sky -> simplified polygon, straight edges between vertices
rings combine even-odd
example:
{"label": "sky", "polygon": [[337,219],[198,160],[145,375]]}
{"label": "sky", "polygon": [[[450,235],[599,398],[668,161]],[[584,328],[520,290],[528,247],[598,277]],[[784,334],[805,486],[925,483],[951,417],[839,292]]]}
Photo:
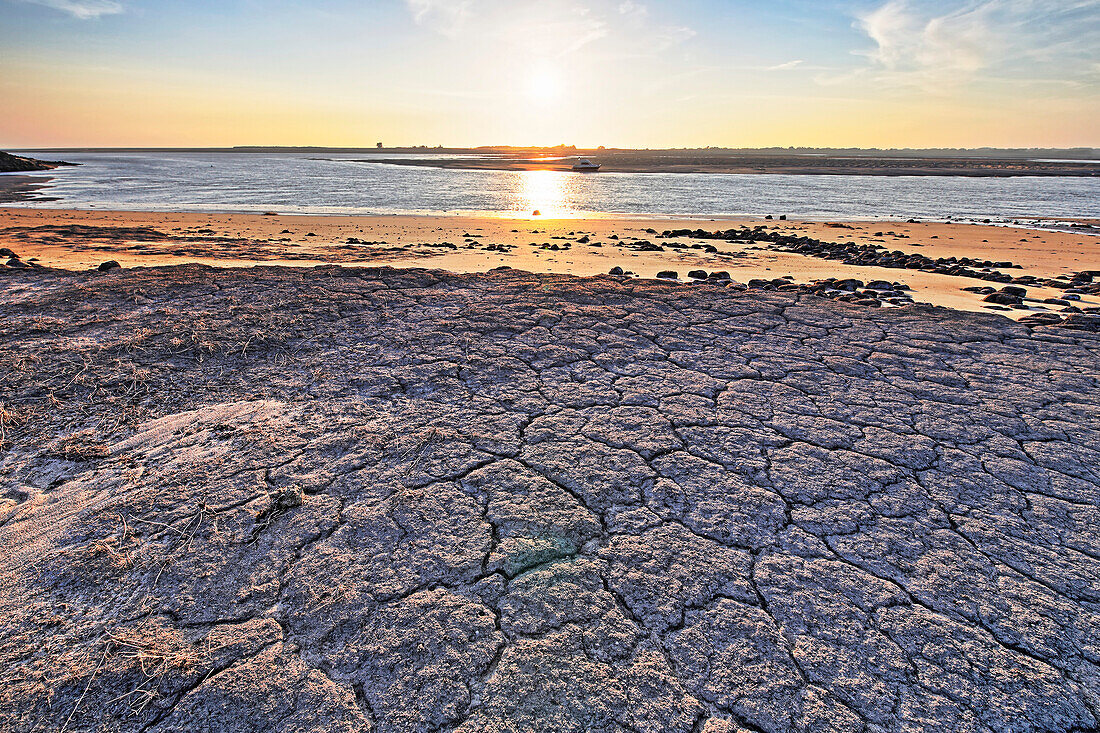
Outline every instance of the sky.
{"label": "sky", "polygon": [[0,147],[312,145],[325,146],[445,146],[573,144],[582,147],[826,146],[835,147],[1100,147],[1100,0],[311,0],[0,0]]}

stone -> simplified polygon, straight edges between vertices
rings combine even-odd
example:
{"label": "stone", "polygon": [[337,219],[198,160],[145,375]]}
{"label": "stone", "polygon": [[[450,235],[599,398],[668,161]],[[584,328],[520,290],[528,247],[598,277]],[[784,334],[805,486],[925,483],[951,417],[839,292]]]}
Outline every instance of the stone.
{"label": "stone", "polygon": [[106,261],[100,264],[96,269],[101,272],[105,272],[116,269],[118,269],[122,266],[116,261],[110,260],[112,261]]}
{"label": "stone", "polygon": [[992,303],[1000,305],[1018,305],[1022,303],[1021,297],[1013,294],[1001,292],[995,292],[983,298],[984,302]]}
{"label": "stone", "polygon": [[661,271],[657,273],[656,277],[660,279],[678,279],[678,273],[675,271]]}

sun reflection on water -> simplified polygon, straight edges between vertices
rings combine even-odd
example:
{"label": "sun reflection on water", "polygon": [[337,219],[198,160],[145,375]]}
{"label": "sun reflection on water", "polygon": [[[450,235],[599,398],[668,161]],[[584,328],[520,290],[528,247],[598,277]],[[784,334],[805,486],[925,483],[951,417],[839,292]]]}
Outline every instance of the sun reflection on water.
{"label": "sun reflection on water", "polygon": [[540,218],[559,218],[571,216],[565,197],[567,176],[555,171],[538,170],[520,172],[520,188],[519,192],[522,206],[530,214],[538,210]]}

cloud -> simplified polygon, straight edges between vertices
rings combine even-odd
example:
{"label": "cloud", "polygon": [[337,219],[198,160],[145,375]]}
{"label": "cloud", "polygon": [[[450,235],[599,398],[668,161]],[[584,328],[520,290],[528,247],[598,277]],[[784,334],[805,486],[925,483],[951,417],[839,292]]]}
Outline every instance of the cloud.
{"label": "cloud", "polygon": [[651,54],[666,50],[694,36],[694,31],[682,26],[664,23],[654,17],[648,6],[636,0],[600,0],[583,2],[579,0],[405,0],[407,8],[417,23],[448,37],[479,43],[492,43],[524,47],[540,56],[563,56],[598,42],[603,42],[621,52],[628,50],[635,55],[642,49]]}
{"label": "cloud", "polygon": [[419,24],[430,25],[446,35],[454,35],[461,31],[470,13],[473,0],[406,0],[407,5],[415,20]]}
{"label": "cloud", "polygon": [[781,71],[793,69],[803,64],[805,60],[797,59],[798,60],[793,60],[783,63],[765,68],[766,71]]}
{"label": "cloud", "polygon": [[120,14],[125,11],[122,4],[113,0],[20,0],[24,2],[44,6],[67,13],[79,19],[94,19],[106,15]]}
{"label": "cloud", "polygon": [[931,88],[985,78],[1072,78],[1084,76],[1095,57],[1094,41],[1100,28],[1100,0],[987,0],[945,3],[941,0],[891,0],[857,17],[854,25],[875,44],[872,49],[856,52],[867,57],[881,80],[915,84]]}

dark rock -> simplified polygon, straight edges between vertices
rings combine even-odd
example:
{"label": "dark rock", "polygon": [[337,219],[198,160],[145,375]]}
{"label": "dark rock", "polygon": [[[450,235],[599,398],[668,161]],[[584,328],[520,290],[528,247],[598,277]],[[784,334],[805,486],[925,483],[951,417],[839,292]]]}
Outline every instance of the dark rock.
{"label": "dark rock", "polygon": [[618,266],[614,266],[609,272],[610,275],[615,276],[624,276],[624,269]]}
{"label": "dark rock", "polygon": [[705,279],[709,276],[705,270],[693,270],[688,272],[688,277],[694,279]]}
{"label": "dark rock", "polygon": [[662,271],[657,273],[656,277],[660,279],[677,279],[679,274],[675,271]]}
{"label": "dark rock", "polygon": [[1100,332],[1100,315],[1084,313],[1074,313],[1067,316],[1061,325],[1064,328],[1092,332]]}
{"label": "dark rock", "polygon": [[1026,288],[1020,287],[1013,285],[1007,285],[1001,288],[1000,292],[1005,293],[1005,294],[1022,298],[1026,296],[1027,292]]}
{"label": "dark rock", "polygon": [[1019,323],[1030,326],[1043,326],[1057,324],[1063,322],[1063,317],[1052,313],[1039,313],[1020,318]]}
{"label": "dark rock", "polygon": [[1017,305],[1021,304],[1022,300],[1020,296],[1010,294],[1001,292],[995,292],[984,297],[982,301],[1002,305]]}
{"label": "dark rock", "polygon": [[63,166],[72,166],[76,164],[59,161],[45,161],[27,157],[17,156],[2,152],[0,152],[0,173],[23,172],[40,171],[49,170]]}
{"label": "dark rock", "polygon": [[707,279],[720,280],[730,280],[730,274],[725,271],[717,271],[709,274]]}
{"label": "dark rock", "polygon": [[116,261],[112,260],[110,261],[106,261],[102,263],[98,266],[97,270],[101,272],[105,272],[116,269],[118,269],[122,266]]}

